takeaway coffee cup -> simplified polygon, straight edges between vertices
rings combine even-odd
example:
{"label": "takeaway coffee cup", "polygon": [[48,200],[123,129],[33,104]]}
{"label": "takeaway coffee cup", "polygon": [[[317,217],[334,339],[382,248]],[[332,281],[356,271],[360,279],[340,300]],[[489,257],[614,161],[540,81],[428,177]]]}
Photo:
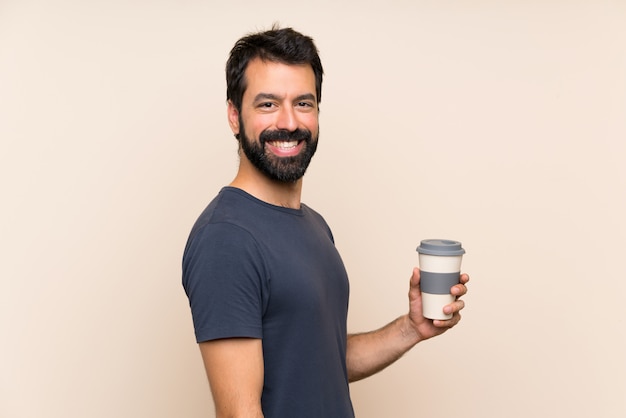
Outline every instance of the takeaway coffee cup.
{"label": "takeaway coffee cup", "polygon": [[453,303],[456,297],[450,294],[451,287],[460,282],[460,272],[462,256],[465,252],[460,242],[440,239],[422,240],[417,250],[419,254],[420,284],[422,295],[423,316],[427,318],[443,320],[452,318],[452,316],[443,312],[443,306]]}

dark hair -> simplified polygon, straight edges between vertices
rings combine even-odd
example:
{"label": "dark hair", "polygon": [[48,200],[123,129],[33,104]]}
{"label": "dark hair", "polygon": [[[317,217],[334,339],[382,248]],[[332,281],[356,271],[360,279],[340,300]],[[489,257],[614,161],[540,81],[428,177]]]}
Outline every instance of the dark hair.
{"label": "dark hair", "polygon": [[243,95],[247,87],[247,82],[245,76],[245,71],[250,61],[256,58],[266,61],[283,63],[288,65],[305,64],[311,65],[315,76],[317,101],[321,102],[321,89],[323,74],[323,70],[318,51],[312,39],[290,28],[279,29],[275,24],[271,30],[250,34],[238,40],[232,49],[226,65],[227,97],[240,112],[241,108]]}

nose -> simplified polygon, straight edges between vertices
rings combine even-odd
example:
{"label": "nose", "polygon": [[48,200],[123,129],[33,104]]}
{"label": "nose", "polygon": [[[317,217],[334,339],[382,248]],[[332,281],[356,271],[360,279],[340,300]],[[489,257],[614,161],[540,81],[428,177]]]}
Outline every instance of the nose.
{"label": "nose", "polygon": [[296,130],[298,126],[297,118],[294,107],[289,106],[282,106],[277,115],[276,125],[277,129],[287,130],[291,132]]}

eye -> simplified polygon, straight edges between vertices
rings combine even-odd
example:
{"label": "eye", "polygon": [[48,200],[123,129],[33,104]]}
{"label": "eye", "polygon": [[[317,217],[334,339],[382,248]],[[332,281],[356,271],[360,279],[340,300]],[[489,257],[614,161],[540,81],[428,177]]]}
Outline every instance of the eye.
{"label": "eye", "polygon": [[266,113],[270,113],[275,111],[278,107],[277,103],[276,103],[272,101],[264,101],[256,104],[256,108],[259,112]]}
{"label": "eye", "polygon": [[297,102],[296,106],[305,110],[309,110],[314,108],[315,107],[313,103],[308,101],[299,101],[301,102]]}

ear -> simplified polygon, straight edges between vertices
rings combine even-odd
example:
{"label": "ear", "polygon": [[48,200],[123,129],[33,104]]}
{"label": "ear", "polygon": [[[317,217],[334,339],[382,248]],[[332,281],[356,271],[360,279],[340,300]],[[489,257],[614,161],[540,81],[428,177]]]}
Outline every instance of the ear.
{"label": "ear", "polygon": [[232,102],[229,99],[227,109],[227,115],[229,124],[232,131],[236,138],[237,136],[238,138],[240,131],[239,116],[239,112]]}

